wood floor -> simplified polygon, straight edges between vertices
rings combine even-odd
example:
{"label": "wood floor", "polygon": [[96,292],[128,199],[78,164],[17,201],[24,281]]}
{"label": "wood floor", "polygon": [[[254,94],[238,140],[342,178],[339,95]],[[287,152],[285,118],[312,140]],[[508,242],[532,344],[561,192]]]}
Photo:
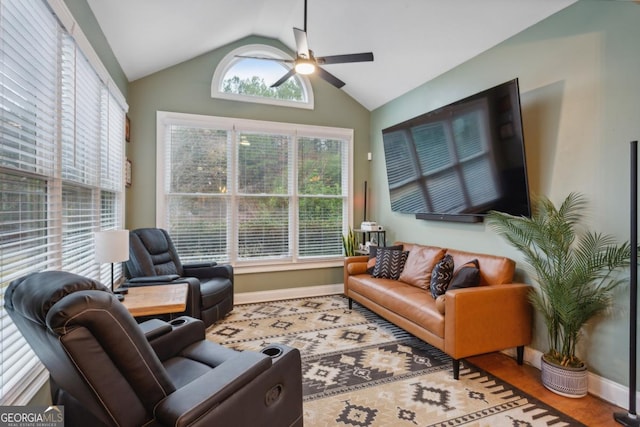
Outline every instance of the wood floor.
{"label": "wood floor", "polygon": [[518,366],[514,359],[499,352],[466,358],[469,362],[513,385],[534,397],[556,408],[588,426],[607,427],[621,426],[613,418],[614,412],[627,412],[622,409],[591,395],[579,399],[565,398],[547,390],[541,383],[539,370],[529,365]]}

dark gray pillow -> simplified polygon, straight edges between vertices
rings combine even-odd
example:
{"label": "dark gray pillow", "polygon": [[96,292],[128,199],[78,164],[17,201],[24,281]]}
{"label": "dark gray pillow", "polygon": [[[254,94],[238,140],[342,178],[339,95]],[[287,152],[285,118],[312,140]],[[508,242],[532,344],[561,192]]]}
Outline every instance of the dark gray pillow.
{"label": "dark gray pillow", "polygon": [[475,259],[465,263],[459,268],[455,272],[452,278],[448,289],[458,289],[478,286],[480,282],[479,261]]}

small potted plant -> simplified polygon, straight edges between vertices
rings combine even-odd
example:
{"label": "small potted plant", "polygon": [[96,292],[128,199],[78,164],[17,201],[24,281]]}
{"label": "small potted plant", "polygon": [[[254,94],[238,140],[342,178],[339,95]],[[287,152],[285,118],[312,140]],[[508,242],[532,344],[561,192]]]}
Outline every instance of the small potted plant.
{"label": "small potted plant", "polygon": [[356,254],[357,242],[357,238],[354,232],[350,226],[347,235],[342,235],[342,242],[346,257],[353,256]]}
{"label": "small potted plant", "polygon": [[532,305],[542,316],[546,324],[550,349],[543,355],[541,363],[542,381],[547,388],[561,395],[571,397],[581,397],[587,394],[587,366],[576,354],[577,344],[581,337],[583,327],[592,318],[611,307],[613,289],[626,281],[617,272],[630,263],[630,246],[628,242],[617,244],[612,236],[579,228],[586,205],[585,197],[576,193],[570,193],[558,209],[547,197],[540,197],[535,201],[531,218],[514,216],[494,211],[487,215],[488,224],[524,255],[524,260],[538,286],[536,291],[530,294]]}

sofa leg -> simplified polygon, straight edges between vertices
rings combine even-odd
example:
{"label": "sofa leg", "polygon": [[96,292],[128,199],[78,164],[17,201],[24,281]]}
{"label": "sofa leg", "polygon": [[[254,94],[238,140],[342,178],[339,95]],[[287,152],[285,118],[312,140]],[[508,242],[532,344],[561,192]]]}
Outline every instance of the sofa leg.
{"label": "sofa leg", "polygon": [[348,298],[348,307],[350,311],[352,309],[353,301],[351,298]]}
{"label": "sofa leg", "polygon": [[453,377],[456,381],[457,380],[459,379],[460,361],[459,359],[452,359],[453,369]]}
{"label": "sofa leg", "polygon": [[517,361],[518,365],[523,365],[524,357],[524,346],[518,346],[516,350],[517,350]]}

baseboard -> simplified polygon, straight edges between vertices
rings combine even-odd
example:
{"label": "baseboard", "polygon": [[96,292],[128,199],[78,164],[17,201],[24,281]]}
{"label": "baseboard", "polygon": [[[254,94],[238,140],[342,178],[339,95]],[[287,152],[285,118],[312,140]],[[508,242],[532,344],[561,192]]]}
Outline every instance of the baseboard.
{"label": "baseboard", "polygon": [[234,300],[236,304],[258,303],[268,301],[319,296],[339,294],[343,293],[344,289],[343,284],[339,284],[325,285],[274,290],[238,293],[234,294]]}
{"label": "baseboard", "polygon": [[[236,304],[258,303],[268,301],[319,296],[339,294],[343,293],[343,284],[329,285],[262,291],[239,293],[235,294],[234,298]],[[627,387],[605,378],[599,376],[590,372],[588,389],[589,393],[606,401],[622,408],[627,408],[629,401],[629,392]],[[524,362],[540,370],[541,366],[540,360],[543,353],[539,351],[525,346],[524,357]],[[516,353],[515,349],[510,349],[502,352],[516,359]],[[637,397],[636,407],[640,407],[640,397]]]}
{"label": "baseboard", "polygon": [[[592,395],[622,408],[628,408],[629,404],[629,391],[628,387],[615,382],[590,372],[588,374],[588,392]],[[541,370],[541,360],[542,352],[538,350],[527,347],[525,347],[524,358],[524,362]],[[515,349],[504,350],[503,353],[516,359],[516,353]],[[636,407],[640,407],[640,398],[636,396]]]}

